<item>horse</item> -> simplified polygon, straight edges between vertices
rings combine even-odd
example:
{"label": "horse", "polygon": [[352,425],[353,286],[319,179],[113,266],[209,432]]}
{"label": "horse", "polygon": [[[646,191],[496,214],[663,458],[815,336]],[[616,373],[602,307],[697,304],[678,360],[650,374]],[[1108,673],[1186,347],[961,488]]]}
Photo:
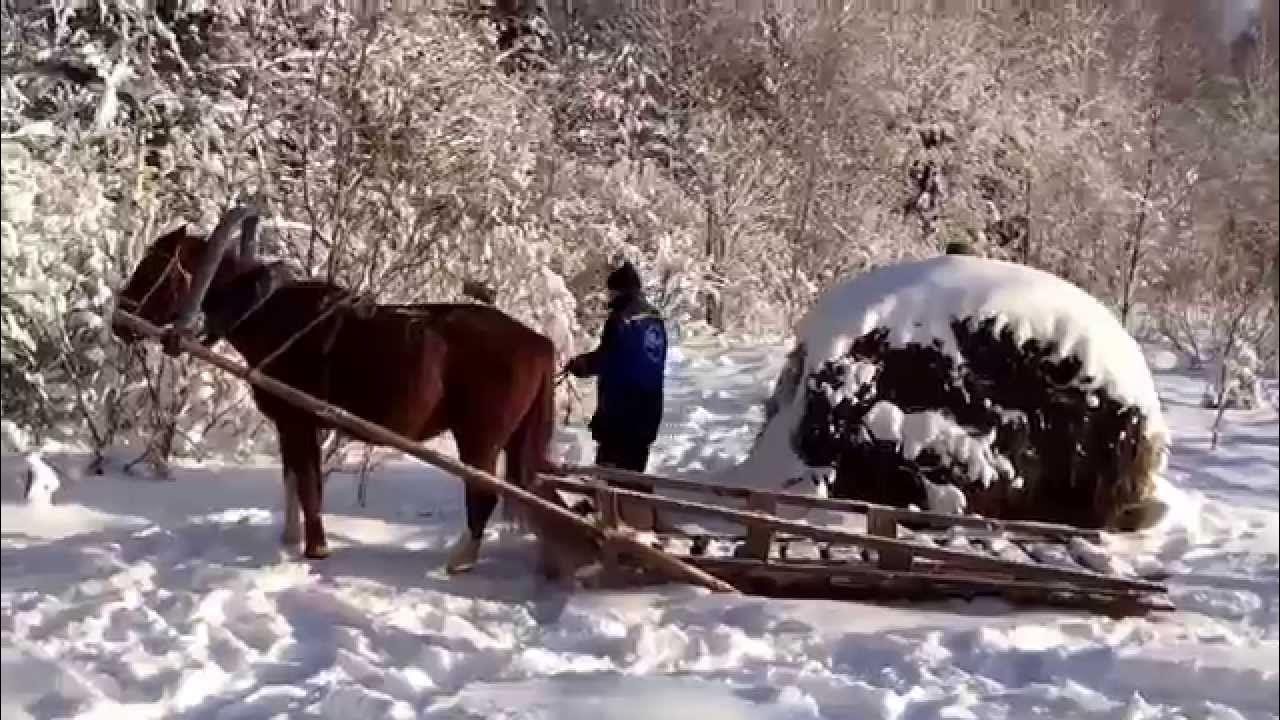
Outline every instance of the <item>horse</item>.
{"label": "horse", "polygon": [[[176,338],[191,334],[196,310],[203,311],[206,347],[225,339],[253,369],[411,440],[424,441],[450,431],[464,463],[493,474],[500,454],[505,453],[508,480],[564,507],[561,496],[536,482],[536,473],[548,467],[547,452],[554,429],[555,350],[552,341],[491,305],[471,303],[396,305],[367,303],[334,282],[295,279],[281,263],[265,263],[255,256],[257,212],[240,205],[227,212],[209,236],[195,235],[184,225],[156,239],[146,251],[116,300],[119,308],[167,329],[165,351],[177,355]],[[255,407],[277,428],[286,507],[281,543],[296,548],[301,539],[306,558],[323,559],[330,554],[323,524],[320,431],[332,428],[321,418],[253,386]],[[466,527],[451,549],[446,566],[449,573],[464,572],[475,565],[486,527],[498,500],[493,493],[467,485],[465,492]],[[138,338],[128,327],[113,322],[113,333],[127,345]],[[231,228],[241,226],[240,243],[231,243]]]}

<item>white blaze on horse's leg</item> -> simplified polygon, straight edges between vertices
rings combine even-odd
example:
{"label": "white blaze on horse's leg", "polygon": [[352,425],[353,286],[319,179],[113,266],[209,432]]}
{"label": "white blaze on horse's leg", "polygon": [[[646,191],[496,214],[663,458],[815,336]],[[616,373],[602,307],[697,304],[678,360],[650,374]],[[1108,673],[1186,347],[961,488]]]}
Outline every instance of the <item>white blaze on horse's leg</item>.
{"label": "white blaze on horse's leg", "polygon": [[282,544],[296,544],[300,542],[302,537],[301,526],[301,508],[297,490],[297,483],[296,476],[290,471],[284,471],[283,476],[284,508],[284,529],[282,535]]}
{"label": "white blaze on horse's leg", "polygon": [[480,547],[481,539],[473,538],[468,528],[464,529],[459,539],[455,542],[446,565],[447,572],[452,573],[465,572],[473,568],[477,560]]}

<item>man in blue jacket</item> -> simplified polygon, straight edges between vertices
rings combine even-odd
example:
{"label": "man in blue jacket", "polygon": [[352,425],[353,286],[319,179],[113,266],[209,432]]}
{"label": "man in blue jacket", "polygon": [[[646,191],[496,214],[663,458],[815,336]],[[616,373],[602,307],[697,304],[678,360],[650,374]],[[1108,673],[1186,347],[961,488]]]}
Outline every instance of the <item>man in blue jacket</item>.
{"label": "man in blue jacket", "polygon": [[[610,294],[609,313],[596,349],[573,358],[565,369],[579,378],[597,376],[597,407],[589,425],[597,445],[596,464],[641,472],[645,471],[651,446],[656,438],[662,415],[667,338],[665,324],[659,312],[644,299],[640,275],[629,261],[608,275],[606,286]],[[652,488],[633,485],[634,489],[651,492]]]}

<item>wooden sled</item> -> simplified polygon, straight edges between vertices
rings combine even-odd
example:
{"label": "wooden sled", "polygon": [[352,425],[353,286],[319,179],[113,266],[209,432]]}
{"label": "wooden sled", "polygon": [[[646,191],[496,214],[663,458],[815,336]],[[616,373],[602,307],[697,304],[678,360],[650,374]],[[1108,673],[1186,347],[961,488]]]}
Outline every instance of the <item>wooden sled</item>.
{"label": "wooden sled", "polygon": [[[790,493],[721,486],[596,466],[562,466],[548,481],[561,490],[594,497],[598,523],[607,528],[619,527],[618,500],[666,511],[726,521],[746,527],[745,534],[648,533],[648,543],[749,593],[775,597],[918,601],[993,596],[1015,603],[1074,607],[1119,617],[1174,610],[1164,584],[1121,572],[1100,545],[1099,531],[1046,523],[1000,520],[906,510],[857,501],[820,498]],[[774,512],[782,505],[824,510],[863,520],[864,531],[825,527],[781,518]],[[670,497],[662,492],[674,491],[745,501],[745,509]],[[638,574],[614,557],[607,557],[616,583],[629,583]],[[616,486],[619,481],[654,486],[655,494],[641,493]]]}

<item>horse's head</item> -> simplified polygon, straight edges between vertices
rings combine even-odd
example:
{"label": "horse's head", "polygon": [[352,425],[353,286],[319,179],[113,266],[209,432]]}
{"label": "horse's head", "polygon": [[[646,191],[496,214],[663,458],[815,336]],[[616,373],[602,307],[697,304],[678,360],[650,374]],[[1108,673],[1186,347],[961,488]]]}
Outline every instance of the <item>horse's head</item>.
{"label": "horse's head", "polygon": [[[209,237],[190,234],[185,225],[160,237],[149,246],[117,299],[117,307],[158,326],[189,323],[212,285],[217,285],[219,277],[227,278],[241,259],[250,260],[255,253],[257,213],[249,208],[241,206],[232,209],[222,219]],[[117,323],[112,325],[115,335],[127,344],[137,340],[136,334],[126,326]],[[240,244],[230,243],[231,229],[243,223]]]}
{"label": "horse's head", "polygon": [[[148,247],[117,299],[117,307],[159,326],[167,325],[176,319],[185,299],[190,295],[193,279],[193,271],[207,247],[204,237],[188,234],[188,226],[184,225],[158,238]],[[134,342],[138,336],[129,328],[115,323],[113,327],[115,335],[125,342]]]}

